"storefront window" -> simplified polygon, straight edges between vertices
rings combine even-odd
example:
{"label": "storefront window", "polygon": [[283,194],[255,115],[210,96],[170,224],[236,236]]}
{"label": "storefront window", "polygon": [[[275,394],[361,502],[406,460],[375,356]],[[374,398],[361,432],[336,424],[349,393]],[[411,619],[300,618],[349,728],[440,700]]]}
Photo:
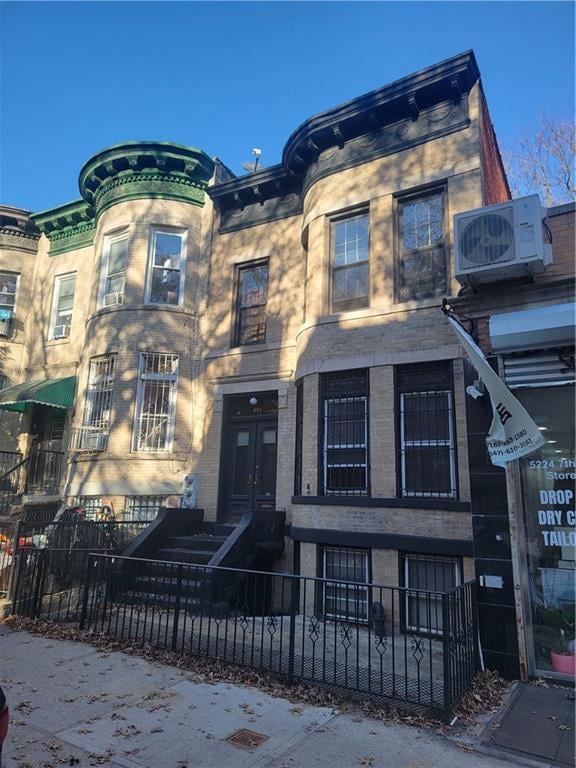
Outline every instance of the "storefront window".
{"label": "storefront window", "polygon": [[546,441],[543,448],[520,460],[526,533],[526,548],[530,593],[534,665],[536,674],[554,672],[573,677],[575,670],[575,563],[576,559],[575,496],[576,466],[574,444],[574,386],[567,386],[517,390],[517,395],[541,430]]}

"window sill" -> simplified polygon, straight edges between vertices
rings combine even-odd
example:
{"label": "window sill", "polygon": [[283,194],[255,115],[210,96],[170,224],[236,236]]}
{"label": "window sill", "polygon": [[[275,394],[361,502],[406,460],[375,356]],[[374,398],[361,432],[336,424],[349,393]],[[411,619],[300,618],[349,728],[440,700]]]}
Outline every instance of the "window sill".
{"label": "window sill", "polygon": [[173,313],[177,314],[194,315],[195,312],[180,305],[160,304],[150,304],[146,303],[130,304],[121,304],[105,307],[100,307],[87,319],[89,321],[111,313],[126,311],[132,312],[139,311],[157,311]]}
{"label": "window sill", "polygon": [[394,498],[351,496],[293,496],[291,500],[292,504],[297,505],[336,506],[381,508],[438,510],[469,513],[471,510],[470,503],[450,499],[428,498]]}

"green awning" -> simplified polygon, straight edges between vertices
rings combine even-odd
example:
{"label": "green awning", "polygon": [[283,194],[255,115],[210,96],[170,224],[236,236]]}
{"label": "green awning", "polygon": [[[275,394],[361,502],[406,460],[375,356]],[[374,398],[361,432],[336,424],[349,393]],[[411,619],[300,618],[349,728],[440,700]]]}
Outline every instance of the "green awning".
{"label": "green awning", "polygon": [[70,408],[74,400],[76,377],[70,377],[23,383],[6,388],[0,391],[0,410],[24,412],[29,405],[35,404],[64,409]]}

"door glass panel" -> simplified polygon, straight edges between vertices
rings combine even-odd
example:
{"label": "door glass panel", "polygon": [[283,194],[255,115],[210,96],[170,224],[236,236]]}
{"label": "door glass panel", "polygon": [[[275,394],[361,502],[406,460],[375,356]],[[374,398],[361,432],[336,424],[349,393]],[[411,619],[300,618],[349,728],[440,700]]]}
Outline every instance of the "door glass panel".
{"label": "door glass panel", "polygon": [[271,496],[275,496],[276,480],[276,462],[277,458],[276,443],[276,429],[263,430],[262,438],[260,472],[261,470],[260,493],[264,495]]}
{"label": "door glass panel", "polygon": [[249,431],[239,431],[236,436],[236,445],[234,459],[234,471],[233,494],[238,495],[247,495],[248,491],[249,455],[249,439],[250,435]]}

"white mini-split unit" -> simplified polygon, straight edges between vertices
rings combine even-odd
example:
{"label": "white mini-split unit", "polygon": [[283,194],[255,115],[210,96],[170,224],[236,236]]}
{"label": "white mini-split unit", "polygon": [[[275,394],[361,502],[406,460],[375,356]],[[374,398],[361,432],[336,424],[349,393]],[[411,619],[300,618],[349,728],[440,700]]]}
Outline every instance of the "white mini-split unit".
{"label": "white mini-split unit", "polygon": [[552,245],[545,240],[544,220],[547,212],[541,205],[538,195],[533,195],[454,215],[455,261],[455,276],[462,285],[474,285],[512,279],[544,271],[552,262]]}

